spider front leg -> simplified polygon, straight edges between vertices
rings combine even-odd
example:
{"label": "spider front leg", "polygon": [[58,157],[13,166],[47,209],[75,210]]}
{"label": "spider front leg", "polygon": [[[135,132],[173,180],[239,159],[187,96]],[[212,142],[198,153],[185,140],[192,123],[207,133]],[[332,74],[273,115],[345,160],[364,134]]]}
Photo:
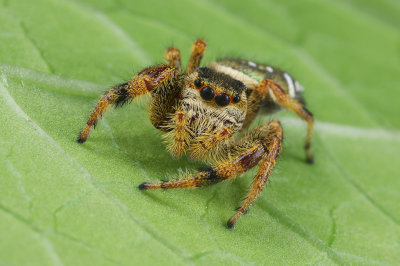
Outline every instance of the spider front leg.
{"label": "spider front leg", "polygon": [[174,47],[169,47],[164,53],[164,58],[168,64],[173,66],[180,70],[181,72],[181,57],[179,49],[178,49]]}
{"label": "spider front leg", "polygon": [[123,104],[139,96],[147,93],[161,86],[164,86],[170,82],[179,74],[179,69],[170,65],[161,65],[157,66],[152,66],[143,70],[134,76],[133,79],[127,82],[116,86],[104,93],[92,112],[86,124],[80,133],[77,140],[80,143],[85,142],[91,130],[96,124],[103,114],[111,105],[118,106]]}
{"label": "spider front leg", "polygon": [[206,170],[199,172],[188,178],[157,183],[153,183],[145,182],[139,185],[139,189],[144,190],[153,189],[192,188],[215,184],[220,182],[234,178],[239,174],[246,172],[258,164],[260,165],[257,175],[253,182],[253,186],[242,204],[238,209],[237,213],[230,219],[227,224],[228,228],[232,228],[240,216],[245,213],[251,204],[258,196],[262,190],[275,164],[280,152],[283,138],[283,130],[279,122],[275,120],[254,129],[235,142],[234,146],[227,148],[232,152],[231,156],[227,156],[228,159]]}
{"label": "spider front leg", "polygon": [[185,113],[182,109],[178,109],[173,115],[170,120],[170,124],[166,127],[172,129],[162,137],[166,139],[168,144],[167,149],[171,152],[173,156],[177,158],[186,152],[189,144],[190,137],[193,133],[187,125],[187,118]]}
{"label": "spider front leg", "polygon": [[196,42],[192,45],[192,49],[191,56],[187,65],[186,71],[186,75],[189,75],[193,73],[200,65],[201,60],[204,54],[206,47],[206,43],[204,40],[200,39],[199,39],[195,41]]}

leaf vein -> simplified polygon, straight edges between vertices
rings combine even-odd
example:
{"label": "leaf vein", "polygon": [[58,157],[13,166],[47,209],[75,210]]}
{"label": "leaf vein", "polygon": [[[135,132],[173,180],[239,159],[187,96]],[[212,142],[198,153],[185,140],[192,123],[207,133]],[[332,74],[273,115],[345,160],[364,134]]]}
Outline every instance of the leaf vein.
{"label": "leaf vein", "polygon": [[55,70],[54,68],[49,62],[46,57],[43,50],[42,50],[34,39],[35,38],[32,38],[27,27],[23,21],[21,19],[20,24],[20,26],[24,34],[24,35],[30,42],[37,51],[40,57],[47,67],[49,72],[53,74],[57,72]]}
{"label": "leaf vein", "polygon": [[320,143],[324,146],[324,148],[327,152],[327,154],[331,159],[335,166],[341,173],[343,178],[355,189],[373,206],[381,213],[396,225],[400,227],[400,221],[380,204],[366,191],[352,178],[351,178],[349,173],[342,167],[340,163],[336,157],[330,149],[324,142],[323,138],[318,138],[320,139]]}
{"label": "leaf vein", "polygon": [[329,210],[329,215],[330,217],[332,222],[330,234],[328,238],[328,243],[327,241],[328,247],[332,248],[332,246],[335,240],[336,236],[336,221],[334,215],[334,213],[337,208],[335,207],[334,207]]}
{"label": "leaf vein", "polygon": [[28,204],[29,215],[31,218],[33,206],[33,202],[31,198],[26,191],[26,190],[21,180],[22,178],[21,174],[15,169],[9,159],[6,159],[6,164],[8,168],[14,176],[15,177],[15,181],[25,200]]}
{"label": "leaf vein", "polygon": [[[345,137],[350,138],[359,139],[361,138],[377,140],[387,141],[394,142],[392,141],[400,142],[400,132],[395,130],[389,130],[382,128],[367,128],[351,126],[319,121],[315,121],[315,131],[318,132],[327,133],[332,135]],[[304,126],[304,122],[296,118],[286,117],[279,120],[285,125],[288,125],[292,127],[299,127]]]}
{"label": "leaf vein", "polygon": [[[322,252],[326,254],[331,260],[337,264],[342,264],[343,266],[344,262],[338,252],[327,245],[318,238],[309,233],[298,224],[287,216],[282,213],[277,209],[270,204],[266,202],[262,199],[259,199],[256,203],[260,208],[278,221],[279,223],[287,228],[309,243],[317,249]],[[244,189],[240,185],[235,183],[242,191]]]}
{"label": "leaf vein", "polygon": [[103,84],[99,84],[87,81],[73,79],[69,78],[65,78],[55,74],[51,74],[22,67],[8,65],[4,64],[0,64],[0,73],[7,76],[12,77],[16,77],[22,80],[26,80],[35,82],[42,85],[47,87],[43,90],[57,92],[65,95],[86,97],[90,98],[94,98],[99,96],[99,88],[103,88],[108,87]]}
{"label": "leaf vein", "polygon": [[9,215],[20,222],[28,226],[29,229],[39,236],[43,246],[44,250],[48,253],[54,264],[55,265],[63,265],[63,264],[60,258],[54,248],[52,243],[46,236],[41,229],[34,224],[29,220],[22,216],[12,211],[4,205],[0,204],[0,210]]}
{"label": "leaf vein", "polygon": [[85,4],[78,1],[64,1],[64,3],[69,4],[74,4],[75,6],[79,6],[79,9],[83,9],[87,12],[94,16],[94,17],[105,25],[122,40],[131,47],[131,53],[142,62],[149,65],[152,61],[148,55],[133,38],[126,33],[119,25],[115,23],[103,13],[96,9],[91,6]]}

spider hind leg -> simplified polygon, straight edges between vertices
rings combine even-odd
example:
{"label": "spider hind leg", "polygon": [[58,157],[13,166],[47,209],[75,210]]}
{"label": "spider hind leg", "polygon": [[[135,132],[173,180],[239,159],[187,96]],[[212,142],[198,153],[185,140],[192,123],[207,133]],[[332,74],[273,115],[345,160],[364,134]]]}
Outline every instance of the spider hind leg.
{"label": "spider hind leg", "polygon": [[311,150],[311,146],[312,138],[314,127],[314,119],[312,113],[305,107],[303,103],[298,100],[293,98],[287,93],[274,81],[269,79],[265,79],[258,83],[257,87],[251,93],[248,99],[248,112],[244,124],[243,128],[247,128],[255,118],[258,112],[263,101],[270,95],[273,101],[281,106],[294,112],[302,119],[307,123],[307,129],[306,142],[304,147],[306,152],[306,161],[310,164],[314,162],[313,156]]}
{"label": "spider hind leg", "polygon": [[267,79],[260,82],[259,87],[269,88],[268,89],[274,96],[276,100],[275,101],[284,107],[292,111],[298,115],[302,119],[307,123],[307,129],[306,142],[304,147],[306,152],[306,161],[311,164],[315,161],[314,160],[311,150],[311,144],[314,127],[314,121],[313,114],[301,103],[297,100],[289,96],[278,84],[271,80]]}

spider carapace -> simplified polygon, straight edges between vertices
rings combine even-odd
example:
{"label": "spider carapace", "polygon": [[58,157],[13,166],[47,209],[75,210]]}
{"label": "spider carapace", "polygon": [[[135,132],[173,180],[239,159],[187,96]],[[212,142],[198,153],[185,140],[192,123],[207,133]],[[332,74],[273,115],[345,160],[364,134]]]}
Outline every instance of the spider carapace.
{"label": "spider carapace", "polygon": [[209,67],[200,67],[200,63],[206,48],[206,43],[199,39],[193,44],[190,58],[185,72],[181,70],[180,51],[175,48],[168,48],[164,54],[167,64],[151,66],[136,74],[130,81],[116,86],[105,92],[95,107],[78,138],[79,143],[86,141],[90,131],[108,107],[121,105],[141,95],[151,93],[149,113],[151,123],[158,129],[164,132],[168,149],[175,158],[187,153],[191,158],[206,161],[210,166],[186,178],[156,183],[145,182],[139,185],[139,189],[146,190],[152,189],[191,188],[214,184],[234,178],[239,174],[243,173],[256,166],[259,167],[251,188],[241,205],[227,223],[228,228],[232,228],[236,222],[247,210],[263,189],[280,153],[283,139],[283,129],[277,119],[261,125],[237,138],[237,133],[247,128],[263,105],[269,111],[284,107],[291,110],[307,122],[306,160],[311,163],[313,159],[310,149],[313,127],[313,115],[305,108],[301,95],[303,89],[297,81],[287,73],[271,66],[240,59],[222,59],[211,63]]}

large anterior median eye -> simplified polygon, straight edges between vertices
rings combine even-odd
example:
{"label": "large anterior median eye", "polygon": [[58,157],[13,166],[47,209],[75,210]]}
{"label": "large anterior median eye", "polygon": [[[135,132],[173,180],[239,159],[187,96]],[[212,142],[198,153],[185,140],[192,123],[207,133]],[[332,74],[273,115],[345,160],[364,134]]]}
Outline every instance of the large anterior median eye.
{"label": "large anterior median eye", "polygon": [[215,98],[215,101],[217,104],[218,105],[222,107],[222,106],[226,106],[230,103],[230,99],[228,95],[224,93],[220,93],[222,94],[218,94]]}
{"label": "large anterior median eye", "polygon": [[213,99],[215,94],[213,89],[211,87],[205,86],[207,87],[203,87],[200,91],[200,96],[205,100],[211,100]]}

